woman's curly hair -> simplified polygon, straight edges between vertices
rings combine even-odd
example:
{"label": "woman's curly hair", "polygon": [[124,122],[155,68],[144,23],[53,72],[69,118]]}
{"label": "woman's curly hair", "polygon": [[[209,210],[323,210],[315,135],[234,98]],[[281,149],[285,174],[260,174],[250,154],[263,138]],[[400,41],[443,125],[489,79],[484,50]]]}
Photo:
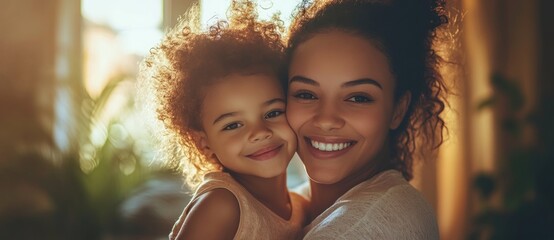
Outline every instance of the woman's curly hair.
{"label": "woman's curly hair", "polygon": [[439,30],[448,23],[444,0],[333,0],[327,1],[323,0],[318,2],[303,1],[299,6],[289,32],[289,38],[287,43],[286,56],[289,62],[296,48],[316,34],[332,30],[337,30],[358,35],[367,39],[383,52],[387,57],[396,81],[395,102],[407,92],[411,92],[411,100],[404,119],[398,128],[389,133],[390,159],[385,167],[399,170],[407,180],[413,178],[412,169],[414,156],[417,148],[424,157],[443,143],[443,133],[446,128],[444,120],[440,116],[446,105],[445,93],[447,89],[439,70],[442,59],[434,48],[440,39]]}
{"label": "woman's curly hair", "polygon": [[267,22],[258,20],[255,3],[249,1],[233,1],[228,16],[228,21],[219,21],[202,32],[195,25],[198,7],[194,7],[186,17],[182,18],[177,26],[168,32],[160,44],[152,49],[141,65],[141,72],[139,78],[139,99],[142,98],[141,107],[156,111],[158,125],[163,131],[156,129],[162,152],[164,162],[182,171],[189,186],[193,188],[200,183],[204,174],[224,169],[219,162],[202,153],[194,132],[202,130],[201,121],[202,102],[206,88],[230,74],[267,74],[282,78],[286,77],[284,62],[284,45],[281,38],[284,26],[277,16]]}

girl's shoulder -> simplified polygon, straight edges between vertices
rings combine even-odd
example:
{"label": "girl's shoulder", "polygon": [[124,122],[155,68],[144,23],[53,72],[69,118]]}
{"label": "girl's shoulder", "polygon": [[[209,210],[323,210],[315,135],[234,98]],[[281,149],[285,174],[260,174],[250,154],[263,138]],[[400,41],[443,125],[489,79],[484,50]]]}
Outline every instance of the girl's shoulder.
{"label": "girl's shoulder", "polygon": [[[180,218],[175,224],[169,239],[203,239],[207,237],[211,239],[220,239],[235,235],[238,230],[241,216],[239,199],[231,184],[223,173],[210,174],[198,188],[194,194],[193,198],[185,208]],[[210,223],[210,227],[206,227],[206,223]],[[213,231],[213,229],[218,229],[218,231]]]}
{"label": "girl's shoulder", "polygon": [[[238,201],[235,195],[225,188],[217,188],[205,192],[195,197],[187,207],[186,214],[183,215],[184,219],[180,219],[174,228],[173,233],[173,239],[177,239],[228,238],[228,236],[234,236],[239,226],[240,220],[240,209]],[[211,223],[207,227],[206,223]],[[218,231],[213,231],[213,229],[218,229]]]}
{"label": "girl's shoulder", "polygon": [[194,220],[198,220],[198,222],[203,223],[209,222],[215,229],[221,229],[215,226],[230,224],[231,226],[235,225],[234,230],[238,227],[240,216],[240,210],[238,201],[235,195],[227,189],[221,188],[217,188],[204,193],[196,198],[189,210],[187,218]]}

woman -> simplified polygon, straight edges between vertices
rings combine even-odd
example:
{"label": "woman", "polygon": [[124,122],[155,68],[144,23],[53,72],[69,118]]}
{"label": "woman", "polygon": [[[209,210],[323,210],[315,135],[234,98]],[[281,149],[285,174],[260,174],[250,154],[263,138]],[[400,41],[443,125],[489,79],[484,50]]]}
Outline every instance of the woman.
{"label": "woman", "polygon": [[422,152],[436,148],[441,144],[444,122],[439,115],[445,109],[442,94],[445,88],[437,67],[440,59],[432,48],[437,36],[436,30],[447,22],[443,9],[444,1],[417,0],[361,1],[357,0],[303,4],[292,24],[289,37],[287,53],[289,64],[287,119],[298,137],[298,153],[304,164],[310,179],[310,190],[308,194],[311,201],[309,212],[310,224],[304,228],[305,239],[438,239],[438,229],[434,211],[419,192],[406,181],[412,179],[412,164],[416,148]]}

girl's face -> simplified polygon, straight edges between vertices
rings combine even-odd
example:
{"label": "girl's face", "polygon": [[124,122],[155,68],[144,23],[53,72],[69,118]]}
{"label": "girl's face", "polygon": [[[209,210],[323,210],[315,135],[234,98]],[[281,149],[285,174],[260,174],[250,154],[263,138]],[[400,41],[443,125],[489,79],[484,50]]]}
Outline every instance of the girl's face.
{"label": "girl's face", "polygon": [[225,168],[235,173],[266,178],[275,177],[285,172],[286,168],[296,149],[296,138],[285,117],[285,96],[276,78],[261,74],[249,75],[236,75],[228,76],[207,88],[203,102],[201,118],[204,131],[200,133],[201,137],[201,146],[209,153],[213,153]]}
{"label": "girl's face", "polygon": [[[334,30],[323,33],[319,33],[298,46],[293,55],[289,71],[289,89],[287,111],[287,118],[298,138],[298,152],[312,181],[324,184],[332,184],[361,175],[376,167],[378,158],[383,154],[389,130],[398,127],[404,111],[401,107],[395,108],[394,99],[394,78],[389,66],[387,57],[368,40],[349,33]],[[406,98],[402,100],[398,102],[406,103]]]}

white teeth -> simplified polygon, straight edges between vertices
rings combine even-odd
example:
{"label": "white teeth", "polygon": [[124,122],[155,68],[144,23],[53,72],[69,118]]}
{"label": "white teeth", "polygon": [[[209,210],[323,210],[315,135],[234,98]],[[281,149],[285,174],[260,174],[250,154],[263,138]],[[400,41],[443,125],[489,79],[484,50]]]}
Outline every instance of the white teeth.
{"label": "white teeth", "polygon": [[311,144],[313,147],[318,149],[322,151],[338,151],[346,148],[350,146],[351,144],[350,142],[340,143],[327,143],[319,142],[312,140],[311,139]]}

